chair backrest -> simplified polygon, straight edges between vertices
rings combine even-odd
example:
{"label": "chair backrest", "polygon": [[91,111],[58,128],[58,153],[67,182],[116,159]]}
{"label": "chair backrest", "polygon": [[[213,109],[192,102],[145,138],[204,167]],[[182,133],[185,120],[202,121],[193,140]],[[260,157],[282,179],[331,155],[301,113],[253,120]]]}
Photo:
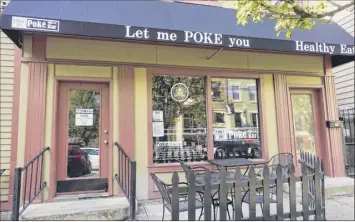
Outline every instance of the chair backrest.
{"label": "chair backrest", "polygon": [[186,164],[182,161],[180,161],[180,164],[185,174],[186,181],[188,182],[188,177],[190,170],[191,172],[191,167]]}
{"label": "chair backrest", "polygon": [[271,167],[271,175],[276,175],[276,171],[277,165],[281,165],[282,167],[282,176],[285,177],[289,176],[290,171],[289,170],[293,162],[293,155],[290,153],[280,153],[275,155],[270,159],[269,164],[269,165],[271,164],[270,169]]}
{"label": "chair backrest", "polygon": [[166,203],[171,204],[171,199],[167,191],[167,189],[168,185],[166,184],[157,177],[154,173],[150,173],[151,176],[155,185],[156,185],[162,197],[162,198]]}

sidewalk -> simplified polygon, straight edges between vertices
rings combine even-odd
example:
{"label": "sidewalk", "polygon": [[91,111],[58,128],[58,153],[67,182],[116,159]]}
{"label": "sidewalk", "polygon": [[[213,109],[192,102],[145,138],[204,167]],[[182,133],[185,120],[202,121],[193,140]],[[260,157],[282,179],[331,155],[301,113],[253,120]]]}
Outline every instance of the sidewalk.
{"label": "sidewalk", "polygon": [[[326,203],[326,220],[345,220],[354,221],[354,195],[344,195],[330,198],[327,198]],[[161,220],[163,213],[163,206],[161,200],[150,200],[141,202],[137,213],[136,220]],[[288,199],[286,194],[284,200],[284,212],[289,212]],[[243,213],[244,217],[248,217],[248,205],[243,203]],[[181,220],[188,220],[187,212],[179,214]],[[165,209],[165,220],[171,220],[171,214]],[[271,214],[276,214],[276,204],[271,204]],[[257,205],[257,216],[261,216],[261,210],[259,205]],[[298,199],[297,210],[301,211],[300,199]],[[196,220],[197,220],[201,210],[197,210],[196,215]],[[230,209],[230,213],[232,214],[232,209]],[[203,221],[203,215],[201,219]]]}

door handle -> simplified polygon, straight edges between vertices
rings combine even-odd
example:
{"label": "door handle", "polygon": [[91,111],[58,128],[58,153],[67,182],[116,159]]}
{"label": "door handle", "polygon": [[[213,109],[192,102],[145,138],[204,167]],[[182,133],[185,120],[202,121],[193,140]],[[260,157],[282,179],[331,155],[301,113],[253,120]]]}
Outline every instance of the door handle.
{"label": "door handle", "polygon": [[106,140],[104,140],[104,144],[108,144],[108,141]]}

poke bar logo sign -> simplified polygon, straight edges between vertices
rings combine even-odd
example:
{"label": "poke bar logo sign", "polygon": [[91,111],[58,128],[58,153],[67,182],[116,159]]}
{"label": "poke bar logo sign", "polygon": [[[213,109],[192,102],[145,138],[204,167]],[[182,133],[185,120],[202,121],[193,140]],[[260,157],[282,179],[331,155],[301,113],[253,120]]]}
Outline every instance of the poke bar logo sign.
{"label": "poke bar logo sign", "polygon": [[48,31],[55,32],[59,32],[59,21],[43,19],[38,19],[22,17],[14,17],[16,16],[12,17],[12,27],[15,28],[26,29],[31,30]]}
{"label": "poke bar logo sign", "polygon": [[309,42],[297,40],[296,41],[290,40],[274,39],[234,36],[215,33],[178,30],[178,31],[163,29],[148,28],[123,25],[104,24],[80,22],[76,21],[64,21],[12,16],[11,23],[11,28],[29,30],[35,30],[45,32],[55,32],[66,35],[85,35],[95,37],[138,40],[142,41],[161,42],[181,44],[216,46],[222,48],[240,48],[258,50],[311,53],[320,54],[350,55],[355,55],[355,45],[321,43],[317,42]]}

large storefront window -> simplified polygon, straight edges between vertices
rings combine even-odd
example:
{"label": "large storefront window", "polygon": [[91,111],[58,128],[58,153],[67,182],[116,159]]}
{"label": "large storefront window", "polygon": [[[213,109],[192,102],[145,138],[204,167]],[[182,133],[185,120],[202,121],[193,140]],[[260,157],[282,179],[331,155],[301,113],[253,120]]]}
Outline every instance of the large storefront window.
{"label": "large storefront window", "polygon": [[257,94],[256,79],[212,78],[211,86],[212,88],[212,101],[213,123],[214,157],[215,159],[224,158],[261,158],[261,150],[259,128],[258,99]]}
{"label": "large storefront window", "polygon": [[207,160],[207,129],[205,77],[184,77],[162,76],[153,76],[152,81],[152,90],[153,108],[152,112],[153,128],[153,163],[170,163],[179,161],[192,162]]}

